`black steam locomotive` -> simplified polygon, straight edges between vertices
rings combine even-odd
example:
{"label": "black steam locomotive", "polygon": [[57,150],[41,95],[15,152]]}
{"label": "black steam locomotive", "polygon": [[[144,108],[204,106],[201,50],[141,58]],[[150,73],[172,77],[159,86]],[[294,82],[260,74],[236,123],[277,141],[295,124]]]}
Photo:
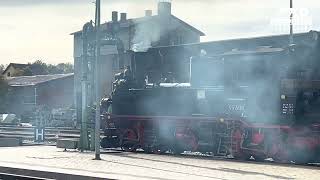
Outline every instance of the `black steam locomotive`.
{"label": "black steam locomotive", "polygon": [[139,148],[149,153],[162,153],[167,152],[180,153],[186,151],[194,151],[247,159],[253,156],[257,161],[271,156],[274,160],[304,162],[308,162],[315,158],[320,149],[320,105],[320,85],[317,74],[318,46],[314,48],[294,46],[283,48],[259,47],[253,51],[233,51],[210,57],[201,54],[174,67],[180,67],[173,70],[169,61],[166,65],[165,60],[145,59],[134,58],[134,62],[124,72],[117,75],[112,95],[108,98],[102,100],[103,118],[105,125],[105,136],[100,143],[103,148],[118,147],[128,151],[135,151]]}

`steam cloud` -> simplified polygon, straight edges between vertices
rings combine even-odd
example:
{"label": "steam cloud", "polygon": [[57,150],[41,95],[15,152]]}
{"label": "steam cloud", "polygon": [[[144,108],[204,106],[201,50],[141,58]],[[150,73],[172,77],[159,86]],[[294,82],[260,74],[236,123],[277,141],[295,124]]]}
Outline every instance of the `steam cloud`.
{"label": "steam cloud", "polygon": [[152,45],[152,43],[157,42],[160,40],[160,29],[158,24],[156,23],[152,23],[151,20],[147,20],[147,18],[152,19],[149,17],[145,17],[146,21],[144,22],[139,22],[139,20],[137,20],[133,23],[137,24],[135,30],[135,35],[132,41],[133,45],[132,50],[136,52],[146,52]]}
{"label": "steam cloud", "polygon": [[150,48],[153,46],[162,46],[171,45],[170,39],[169,37],[172,32],[179,27],[180,24],[170,16],[166,16],[158,15],[157,16],[145,17],[134,20],[134,24],[136,24],[135,29],[135,33],[134,37],[132,41],[133,45],[131,49],[136,52],[145,52]]}
{"label": "steam cloud", "polygon": [[[224,99],[241,97],[241,94],[237,92],[237,87],[243,87],[245,89],[246,93],[244,98],[247,99],[246,114],[248,116],[248,120],[263,123],[277,123],[280,119],[281,112],[280,101],[280,86],[279,81],[282,76],[290,79],[295,78],[296,74],[291,74],[296,72],[296,69],[312,70],[312,67],[307,66],[313,63],[309,62],[312,58],[312,51],[317,47],[315,44],[305,49],[297,47],[293,56],[287,55],[285,48],[280,56],[276,53],[270,53],[267,55],[251,55],[250,53],[243,55],[228,56],[225,60],[225,68],[217,68],[212,65],[206,67],[202,67],[202,70],[192,75],[195,76],[206,78],[205,72],[214,71],[214,75],[218,77],[225,77],[227,71],[227,75],[234,76],[230,82],[227,82],[229,86],[236,88],[224,93]],[[149,104],[139,105],[148,112],[158,112],[166,106],[157,105],[162,102],[155,97],[153,99],[149,99]],[[176,57],[175,55],[172,60],[168,53],[168,56],[163,58],[166,62],[163,63],[165,64],[169,62],[184,61],[185,56]],[[177,64],[173,65],[176,72],[174,73],[178,76],[187,76],[186,71]],[[214,84],[218,85],[225,85],[224,78],[212,78],[216,81],[221,81]],[[315,76],[309,73],[305,73],[305,78],[309,79]],[[184,111],[182,105],[176,106],[180,108],[182,112],[188,112],[188,106]],[[191,104],[186,100],[180,99],[176,101],[181,101],[185,104]],[[209,54],[208,56],[215,55],[213,54]],[[183,84],[187,82],[179,82]],[[256,47],[259,47],[258,43]],[[211,52],[208,49],[207,52]]]}

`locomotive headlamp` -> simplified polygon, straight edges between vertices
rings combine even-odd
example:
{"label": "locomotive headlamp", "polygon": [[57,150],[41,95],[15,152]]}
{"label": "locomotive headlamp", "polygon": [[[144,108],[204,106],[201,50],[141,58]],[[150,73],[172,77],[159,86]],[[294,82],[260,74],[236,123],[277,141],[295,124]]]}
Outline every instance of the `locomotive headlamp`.
{"label": "locomotive headlamp", "polygon": [[224,122],[224,118],[220,118],[220,122],[223,123]]}
{"label": "locomotive headlamp", "polygon": [[281,95],[281,99],[284,100],[286,99],[286,96],[285,95]]}
{"label": "locomotive headlamp", "polygon": [[107,119],[111,119],[111,116],[109,115],[108,114]]}

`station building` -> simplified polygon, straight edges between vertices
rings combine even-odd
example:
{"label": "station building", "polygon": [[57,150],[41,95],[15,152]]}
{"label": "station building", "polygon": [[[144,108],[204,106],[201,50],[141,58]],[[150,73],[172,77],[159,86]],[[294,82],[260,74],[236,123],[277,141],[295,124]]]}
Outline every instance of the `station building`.
{"label": "station building", "polygon": [[[99,66],[100,70],[101,88],[102,96],[106,96],[112,92],[112,83],[114,80],[114,75],[130,64],[128,54],[125,52],[132,51],[146,51],[152,47],[198,43],[200,42],[200,37],[205,35],[204,33],[180,19],[172,14],[172,5],[170,1],[159,1],[157,14],[153,14],[152,10],[146,10],[144,17],[129,19],[126,13],[120,13],[120,19],[117,11],[112,12],[112,21],[101,24],[101,39],[111,39],[116,37],[118,42],[121,42],[116,46],[108,45],[101,47],[101,57]],[[72,33],[74,38],[74,59],[75,73],[74,77],[75,95],[75,103],[78,110],[77,114],[80,115],[81,105],[81,83],[83,79],[82,74],[84,66],[82,59],[84,47],[83,42],[84,38],[83,31],[79,31]],[[88,81],[89,97],[94,97],[93,86],[93,77],[89,75],[87,76]],[[90,64],[94,64],[94,52],[93,52],[87,54],[89,63],[88,64],[88,71],[92,73]],[[94,32],[88,35],[89,40],[94,41],[95,37]],[[93,100],[90,98],[89,102]]]}

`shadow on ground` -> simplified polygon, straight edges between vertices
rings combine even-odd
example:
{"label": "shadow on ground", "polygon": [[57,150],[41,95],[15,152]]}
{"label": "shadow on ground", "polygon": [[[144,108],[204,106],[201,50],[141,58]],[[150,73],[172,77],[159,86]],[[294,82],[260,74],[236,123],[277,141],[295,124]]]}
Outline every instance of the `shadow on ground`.
{"label": "shadow on ground", "polygon": [[[228,168],[216,168],[201,166],[196,165],[188,164],[183,163],[166,161],[154,159],[147,158],[141,157],[135,157],[128,153],[124,153],[120,154],[115,154],[115,156],[118,156],[126,158],[137,159],[151,161],[161,163],[167,163],[181,166],[187,167],[199,168],[209,170],[221,171],[225,172],[238,174],[241,175],[260,175],[265,176],[271,178],[287,180],[294,179],[294,178],[282,176],[273,175],[265,173],[260,172],[246,171]],[[191,175],[204,177],[209,178],[222,179],[224,178],[219,178],[207,176],[204,176],[196,174],[180,172],[176,172],[169,170],[161,169],[157,168],[153,168],[148,166],[137,165],[124,163],[118,163],[120,164],[134,166],[147,168],[159,170],[185,174]]]}

